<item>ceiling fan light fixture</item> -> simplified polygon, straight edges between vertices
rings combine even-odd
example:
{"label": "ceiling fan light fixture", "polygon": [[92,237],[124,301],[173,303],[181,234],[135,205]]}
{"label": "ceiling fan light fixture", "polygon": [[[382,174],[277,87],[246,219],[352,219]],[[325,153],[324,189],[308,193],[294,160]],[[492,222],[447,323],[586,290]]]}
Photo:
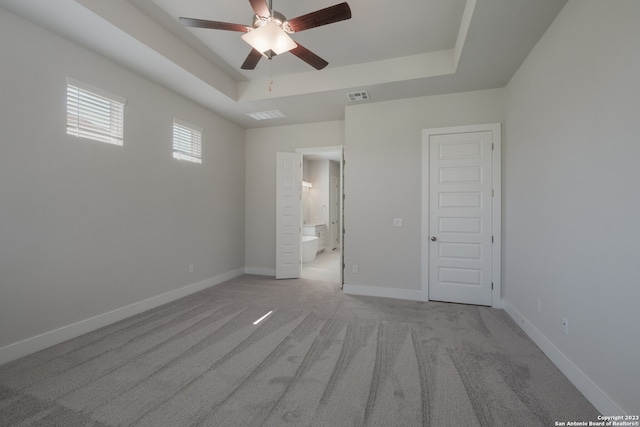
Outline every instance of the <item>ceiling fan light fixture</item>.
{"label": "ceiling fan light fixture", "polygon": [[268,57],[267,53],[271,51],[277,55],[291,50],[297,47],[297,45],[282,28],[273,19],[266,24],[255,29],[241,36],[241,38],[259,52]]}
{"label": "ceiling fan light fixture", "polygon": [[254,13],[252,26],[224,22],[182,17],[178,19],[185,27],[215,29],[245,33],[242,37],[252,48],[240,68],[244,70],[254,70],[263,56],[270,59],[274,56],[290,51],[294,55],[316,69],[321,70],[327,66],[328,62],[303,46],[293,41],[288,34],[302,31],[346,20],[351,18],[351,11],[349,5],[345,2],[290,19],[273,9],[271,0],[267,4],[267,0],[248,0]]}

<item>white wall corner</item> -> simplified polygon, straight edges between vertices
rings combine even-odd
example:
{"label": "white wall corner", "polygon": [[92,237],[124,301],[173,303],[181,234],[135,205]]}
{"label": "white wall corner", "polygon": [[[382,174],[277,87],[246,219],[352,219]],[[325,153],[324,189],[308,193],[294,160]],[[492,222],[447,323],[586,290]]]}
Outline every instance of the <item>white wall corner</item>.
{"label": "white wall corner", "polygon": [[244,274],[244,269],[238,269],[161,294],[87,319],[46,332],[0,348],[0,364],[6,363],[98,329],[135,315],[152,309],[232,279]]}
{"label": "white wall corner", "polygon": [[509,315],[524,331],[555,365],[601,414],[612,415],[623,415],[624,411],[614,402],[585,374],[565,355],[538,329],[513,306],[508,300],[504,300],[505,310]]}

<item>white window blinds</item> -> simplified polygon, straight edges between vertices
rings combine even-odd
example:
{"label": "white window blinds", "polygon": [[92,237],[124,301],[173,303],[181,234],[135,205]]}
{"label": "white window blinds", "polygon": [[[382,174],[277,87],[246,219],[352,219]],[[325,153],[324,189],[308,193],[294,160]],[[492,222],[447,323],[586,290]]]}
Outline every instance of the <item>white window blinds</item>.
{"label": "white window blinds", "polygon": [[124,108],[126,99],[67,77],[67,134],[122,146],[123,142]]}
{"label": "white window blinds", "polygon": [[202,143],[202,129],[182,121],[178,119],[174,119],[173,126],[173,157],[176,159],[190,161],[196,163],[202,163],[201,147]]}

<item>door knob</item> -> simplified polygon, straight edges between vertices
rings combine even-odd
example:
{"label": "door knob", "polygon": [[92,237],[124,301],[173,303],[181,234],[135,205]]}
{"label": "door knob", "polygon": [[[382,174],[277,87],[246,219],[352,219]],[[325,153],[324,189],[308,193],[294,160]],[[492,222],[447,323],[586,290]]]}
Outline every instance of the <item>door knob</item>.
{"label": "door knob", "polygon": [[431,239],[431,241],[435,241],[438,239],[434,236],[432,236]]}

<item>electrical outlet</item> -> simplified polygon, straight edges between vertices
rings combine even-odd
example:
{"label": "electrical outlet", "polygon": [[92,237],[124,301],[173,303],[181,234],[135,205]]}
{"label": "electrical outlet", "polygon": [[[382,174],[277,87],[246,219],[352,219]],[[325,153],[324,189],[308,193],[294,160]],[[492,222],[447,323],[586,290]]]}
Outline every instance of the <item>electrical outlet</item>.
{"label": "electrical outlet", "polygon": [[194,264],[190,264],[189,267],[189,273],[193,273],[194,271]]}
{"label": "electrical outlet", "polygon": [[357,264],[356,266],[355,263],[352,267],[352,272],[353,274],[357,274],[359,273],[359,269]]}
{"label": "electrical outlet", "polygon": [[403,225],[403,219],[401,218],[394,218],[394,226],[397,227],[402,227]]}
{"label": "electrical outlet", "polygon": [[569,324],[567,319],[565,318],[563,318],[562,321],[562,328],[563,332],[567,335],[569,334]]}
{"label": "electrical outlet", "polygon": [[542,313],[542,301],[539,299],[537,299],[537,309],[539,313]]}

